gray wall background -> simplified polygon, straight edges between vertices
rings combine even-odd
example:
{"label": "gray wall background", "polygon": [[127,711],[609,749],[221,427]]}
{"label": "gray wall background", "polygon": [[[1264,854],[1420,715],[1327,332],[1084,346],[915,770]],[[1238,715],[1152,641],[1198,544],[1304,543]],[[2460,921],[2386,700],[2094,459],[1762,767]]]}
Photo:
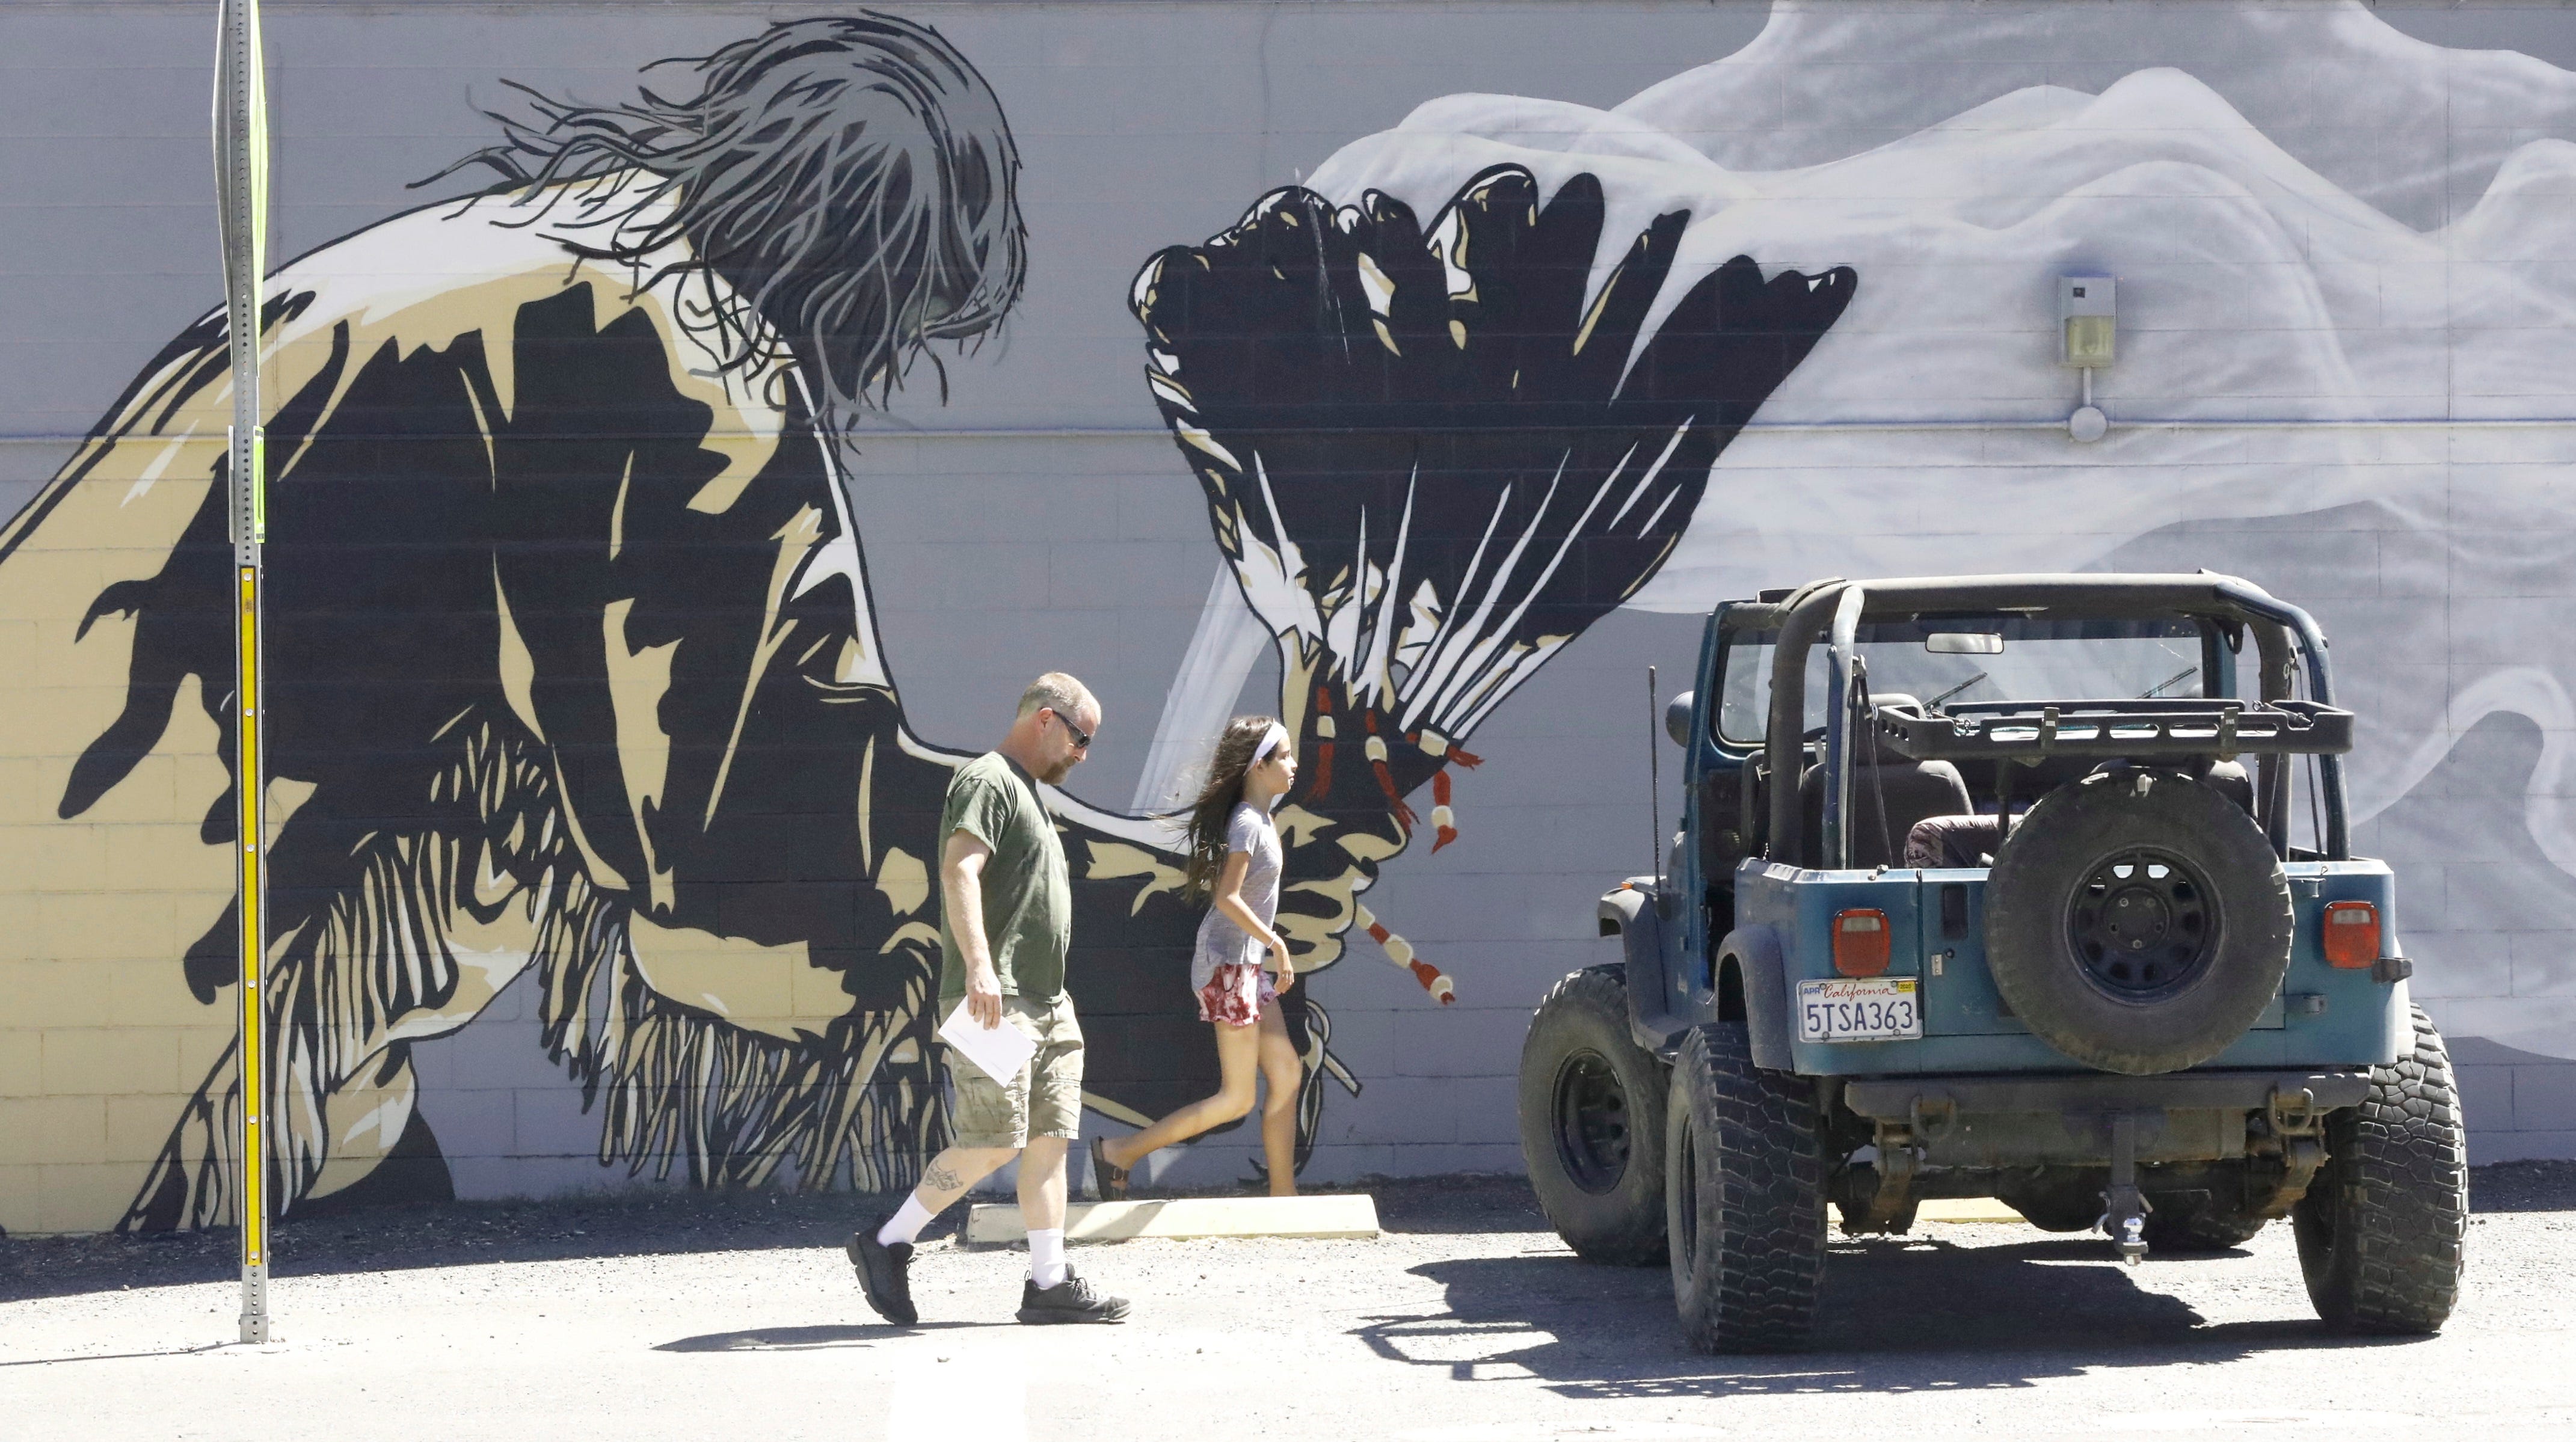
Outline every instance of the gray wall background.
{"label": "gray wall background", "polygon": [[[1122,809],[1218,565],[1197,490],[1149,406],[1126,287],[1146,255],[1223,229],[1250,200],[1438,95],[1487,90],[1606,106],[1758,35],[1766,7],[1730,4],[1351,3],[888,4],[940,27],[993,81],[1020,139],[1032,254],[1029,293],[1004,342],[949,364],[950,403],[923,374],[864,442],[852,493],[891,666],[920,734],[947,745],[985,744],[1030,673],[1063,666],[1093,683],[1109,715],[1101,746],[1070,789]],[[1458,980],[1459,1004],[1441,1009],[1357,935],[1346,958],[1313,981],[1363,1095],[1330,1094],[1314,1176],[1518,1169],[1510,1083],[1530,1005],[1559,974],[1609,956],[1592,937],[1591,901],[1608,880],[1648,867],[1646,664],[1677,690],[1697,651],[1695,618],[1630,611],[1605,619],[1510,700],[1473,740],[1486,765],[1459,780],[1462,841],[1434,857],[1422,845],[1389,867],[1368,904]],[[0,7],[0,514],[15,510],[166,338],[219,299],[207,128],[213,5],[131,2]],[[269,4],[276,256],[281,260],[471,182],[404,188],[486,141],[477,106],[508,104],[501,76],[587,100],[618,98],[651,59],[701,54],[772,19],[835,11],[834,5]],[[536,1047],[532,1007],[515,991],[455,1038],[418,1050],[424,1106],[467,1196],[598,1185],[597,1124]],[[2492,718],[2378,825],[2378,844],[2405,869],[2410,924],[2430,924],[2442,866],[2473,847],[2532,913],[2497,953],[2575,938],[2576,888],[2525,838],[2499,831],[2477,798],[2519,795],[2539,742],[2519,718]],[[2461,1037],[2475,1159],[2576,1155],[2576,1065]],[[2507,48],[2576,68],[2576,13],[2558,5],[2381,9],[2389,24],[2442,45]],[[1248,1171],[1239,1133],[1173,1156],[1171,1179],[1212,1182]],[[2190,526],[2143,537],[2111,558],[2121,569],[2199,565]],[[2299,556],[2332,525],[2279,528],[2284,593],[2302,601]],[[1246,685],[1246,706],[1264,706],[1270,670]]]}

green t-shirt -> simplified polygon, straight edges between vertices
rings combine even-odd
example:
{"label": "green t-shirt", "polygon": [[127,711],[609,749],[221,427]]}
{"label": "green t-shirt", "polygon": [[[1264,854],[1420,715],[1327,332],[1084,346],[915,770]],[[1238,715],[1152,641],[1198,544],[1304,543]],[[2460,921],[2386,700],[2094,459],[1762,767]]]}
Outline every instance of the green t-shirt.
{"label": "green t-shirt", "polygon": [[[959,767],[947,790],[939,832],[942,857],[949,837],[963,829],[993,850],[980,876],[984,931],[1002,993],[1050,1003],[1062,996],[1072,911],[1068,869],[1054,824],[1045,811],[1029,774],[995,751]],[[966,972],[948,916],[943,884],[940,934],[943,954],[941,998],[943,1014],[966,994]]]}

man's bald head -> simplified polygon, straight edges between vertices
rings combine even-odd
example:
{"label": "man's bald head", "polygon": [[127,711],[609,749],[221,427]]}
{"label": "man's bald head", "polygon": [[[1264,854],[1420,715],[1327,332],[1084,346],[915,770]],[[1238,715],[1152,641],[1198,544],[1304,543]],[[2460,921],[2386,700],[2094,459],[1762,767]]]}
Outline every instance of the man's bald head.
{"label": "man's bald head", "polygon": [[1037,678],[1023,691],[1013,725],[1002,749],[1038,779],[1052,784],[1061,782],[1071,769],[1086,757],[1092,737],[1102,723],[1100,705],[1086,686],[1070,674],[1052,671]]}
{"label": "man's bald head", "polygon": [[1037,678],[1021,693],[1015,718],[1026,719],[1041,709],[1050,709],[1069,718],[1086,711],[1096,713],[1099,705],[1086,686],[1069,673],[1049,672]]}

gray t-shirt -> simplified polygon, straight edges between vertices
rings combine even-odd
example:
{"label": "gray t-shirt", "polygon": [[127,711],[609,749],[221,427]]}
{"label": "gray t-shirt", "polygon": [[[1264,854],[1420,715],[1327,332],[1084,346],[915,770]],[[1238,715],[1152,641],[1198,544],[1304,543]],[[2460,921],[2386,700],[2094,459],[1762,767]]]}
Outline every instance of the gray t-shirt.
{"label": "gray t-shirt", "polygon": [[[1250,804],[1238,804],[1228,821],[1227,853],[1245,853],[1250,859],[1239,891],[1244,904],[1267,926],[1275,917],[1283,852],[1270,817]],[[1218,965],[1262,965],[1267,958],[1265,949],[1212,904],[1199,928],[1190,984],[1194,991],[1207,985]]]}

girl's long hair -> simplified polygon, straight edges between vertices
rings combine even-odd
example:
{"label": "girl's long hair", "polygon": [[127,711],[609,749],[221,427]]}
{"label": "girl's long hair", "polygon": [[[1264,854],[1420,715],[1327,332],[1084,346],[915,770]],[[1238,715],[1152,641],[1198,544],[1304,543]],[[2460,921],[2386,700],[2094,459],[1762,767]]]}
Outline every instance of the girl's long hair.
{"label": "girl's long hair", "polygon": [[1192,902],[1207,899],[1227,854],[1227,834],[1232,812],[1242,799],[1242,786],[1260,744],[1276,721],[1267,715],[1245,715],[1231,719],[1215,747],[1203,786],[1187,810],[1185,892]]}

